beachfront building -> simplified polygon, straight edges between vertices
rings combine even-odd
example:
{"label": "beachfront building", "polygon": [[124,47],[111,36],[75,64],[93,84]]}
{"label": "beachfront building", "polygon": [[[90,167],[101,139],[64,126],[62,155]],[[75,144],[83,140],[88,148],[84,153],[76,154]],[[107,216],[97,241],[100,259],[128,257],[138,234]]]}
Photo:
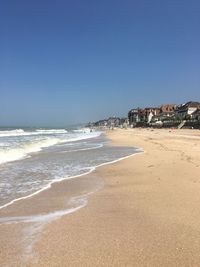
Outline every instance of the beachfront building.
{"label": "beachfront building", "polygon": [[175,104],[164,104],[166,105],[162,105],[159,107],[147,107],[143,109],[141,109],[139,108],[130,110],[128,114],[129,124],[130,125],[133,127],[138,126],[152,125],[152,123],[158,125],[162,126],[162,122],[168,120],[174,119],[176,106]]}
{"label": "beachfront building", "polygon": [[175,117],[175,113],[176,105],[174,104],[165,104],[160,106],[160,112],[156,115],[154,115],[151,121],[151,125],[154,126],[163,126],[163,122],[165,125],[167,121],[169,122],[174,121]]}
{"label": "beachfront building", "polygon": [[134,127],[138,125],[140,126],[145,125],[151,122],[152,118],[160,113],[160,109],[156,107],[147,107],[149,108],[142,109],[138,108],[130,110],[128,114],[129,126],[130,124],[133,128]]}
{"label": "beachfront building", "polygon": [[116,117],[110,117],[109,119],[108,117],[107,123],[108,127],[112,127],[110,128],[114,127],[118,127],[120,124],[120,118]]}
{"label": "beachfront building", "polygon": [[132,127],[148,126],[163,127],[176,127],[180,128],[184,127],[193,128],[200,128],[200,102],[189,101],[188,103],[182,104],[178,106],[174,104],[166,104],[159,107],[149,107],[142,109],[139,108],[131,109],[128,114],[129,125]]}
{"label": "beachfront building", "polygon": [[139,123],[144,121],[144,115],[143,110],[139,108],[134,108],[136,109],[131,109],[128,113],[128,118],[129,126],[130,124],[133,128],[134,127]]}
{"label": "beachfront building", "polygon": [[177,106],[176,110],[175,111],[176,117],[182,120],[187,119],[188,119],[192,118],[194,113],[198,110],[200,110],[200,104],[199,102],[195,102],[191,101],[189,102],[188,102],[184,104]]}
{"label": "beachfront building", "polygon": [[94,127],[107,127],[108,123],[108,121],[104,119],[103,120],[99,120],[99,121],[93,123]]}
{"label": "beachfront building", "polygon": [[198,109],[192,114],[192,118],[198,121],[200,121],[200,109]]}
{"label": "beachfront building", "polygon": [[120,118],[119,128],[120,127],[121,128],[125,128],[126,129],[128,125],[128,118],[126,117],[122,118]]}
{"label": "beachfront building", "polygon": [[153,107],[147,107],[149,108],[145,108],[144,111],[145,122],[147,122],[149,124],[154,116],[159,115],[160,113],[160,108],[156,107],[155,108]]}
{"label": "beachfront building", "polygon": [[160,108],[160,113],[166,114],[167,115],[168,113],[169,116],[174,113],[177,106],[176,104],[163,104],[165,105],[161,105]]}

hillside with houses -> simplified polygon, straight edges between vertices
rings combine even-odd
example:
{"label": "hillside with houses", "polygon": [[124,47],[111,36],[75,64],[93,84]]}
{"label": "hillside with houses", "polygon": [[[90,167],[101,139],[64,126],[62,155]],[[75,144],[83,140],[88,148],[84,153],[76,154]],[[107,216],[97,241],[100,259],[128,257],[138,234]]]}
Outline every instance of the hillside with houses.
{"label": "hillside with houses", "polygon": [[134,108],[129,111],[126,118],[112,117],[94,122],[88,124],[89,127],[93,127],[110,128],[119,127],[123,128],[132,127],[130,128],[139,127],[155,127],[160,128],[164,127],[185,128],[193,128],[200,129],[200,102],[190,101],[183,104],[178,105],[174,104],[165,104],[158,107]]}

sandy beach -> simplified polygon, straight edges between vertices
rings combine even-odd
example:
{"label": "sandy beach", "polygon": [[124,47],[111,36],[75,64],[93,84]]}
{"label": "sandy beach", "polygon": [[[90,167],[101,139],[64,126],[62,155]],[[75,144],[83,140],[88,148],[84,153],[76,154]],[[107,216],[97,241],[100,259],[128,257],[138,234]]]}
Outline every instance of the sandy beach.
{"label": "sandy beach", "polygon": [[[73,187],[81,187],[83,192],[87,193],[85,186],[85,178],[88,186],[92,178],[99,187],[99,190],[91,195],[83,208],[50,222],[43,227],[32,229],[32,234],[34,241],[29,249],[24,242],[27,252],[27,259],[22,262],[20,254],[23,250],[16,245],[22,230],[25,235],[23,223],[19,224],[0,225],[1,240],[0,245],[0,266],[111,266],[192,266],[196,267],[200,265],[200,130],[176,130],[162,129],[158,130],[144,129],[136,129],[122,130],[118,129],[106,133],[114,145],[143,148],[144,152],[119,162],[99,168],[94,172],[82,178],[78,178],[71,182],[67,181],[59,183],[43,193],[24,202],[18,204],[18,211],[30,210],[30,206],[40,210],[46,198],[53,204],[56,211],[57,205],[57,196],[67,195],[71,196]],[[15,205],[9,207],[2,216],[8,214],[19,216],[15,212]],[[40,234],[34,235],[38,230]]]}

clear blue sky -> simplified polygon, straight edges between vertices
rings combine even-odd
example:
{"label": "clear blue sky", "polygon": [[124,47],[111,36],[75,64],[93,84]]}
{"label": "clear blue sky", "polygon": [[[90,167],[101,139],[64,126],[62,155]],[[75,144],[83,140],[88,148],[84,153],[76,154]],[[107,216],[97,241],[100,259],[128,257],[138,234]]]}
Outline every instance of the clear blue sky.
{"label": "clear blue sky", "polygon": [[113,115],[125,116],[130,108],[157,105],[165,103],[180,103],[189,100],[200,100],[200,0],[195,0],[99,0],[56,0],[6,0],[0,2],[0,125],[25,125],[64,126],[68,124],[90,121]]}

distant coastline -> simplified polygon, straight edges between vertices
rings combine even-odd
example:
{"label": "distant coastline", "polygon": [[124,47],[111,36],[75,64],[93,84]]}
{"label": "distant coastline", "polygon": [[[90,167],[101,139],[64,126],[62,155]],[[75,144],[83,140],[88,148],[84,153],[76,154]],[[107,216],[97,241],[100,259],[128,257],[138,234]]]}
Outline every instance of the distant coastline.
{"label": "distant coastline", "polygon": [[158,107],[147,107],[143,109],[141,108],[134,108],[130,110],[125,118],[113,117],[106,119],[102,119],[96,122],[91,122],[87,124],[87,127],[93,128],[98,127],[109,129],[113,129],[114,127],[125,128],[145,127],[166,128],[179,128],[179,129],[183,128],[200,129],[200,102],[190,101],[183,104],[178,105],[174,104],[165,104]]}

